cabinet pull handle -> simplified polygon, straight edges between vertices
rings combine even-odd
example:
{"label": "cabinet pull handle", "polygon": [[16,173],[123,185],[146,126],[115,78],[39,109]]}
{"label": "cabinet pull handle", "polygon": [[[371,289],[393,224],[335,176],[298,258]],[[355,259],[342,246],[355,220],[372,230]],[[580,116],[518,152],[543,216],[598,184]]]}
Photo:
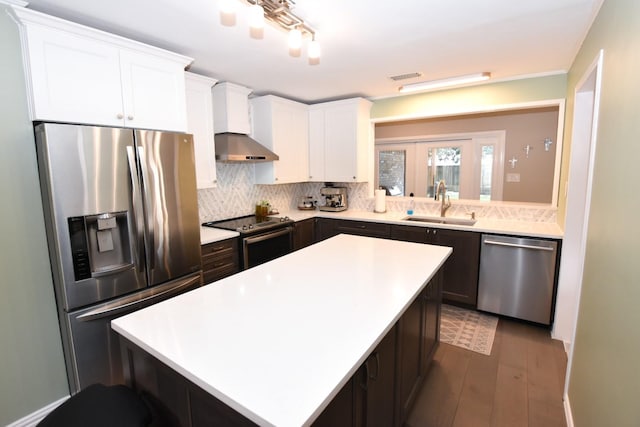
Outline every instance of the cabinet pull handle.
{"label": "cabinet pull handle", "polygon": [[364,365],[364,369],[365,371],[363,376],[361,376],[361,380],[359,384],[361,388],[365,391],[367,391],[368,387],[369,369],[368,365],[369,361],[369,357],[365,362]]}
{"label": "cabinet pull handle", "polygon": [[374,354],[376,363],[376,367],[375,374],[373,374],[369,373],[368,378],[369,379],[370,379],[373,381],[377,381],[379,374],[380,365],[379,354],[380,353],[376,352]]}

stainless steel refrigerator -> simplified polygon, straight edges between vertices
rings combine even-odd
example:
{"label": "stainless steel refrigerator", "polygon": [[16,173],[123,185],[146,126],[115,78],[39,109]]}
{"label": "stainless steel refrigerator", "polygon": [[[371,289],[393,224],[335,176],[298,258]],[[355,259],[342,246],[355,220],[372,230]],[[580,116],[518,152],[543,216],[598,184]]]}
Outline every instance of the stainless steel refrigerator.
{"label": "stainless steel refrigerator", "polygon": [[72,394],[93,383],[115,384],[123,382],[118,337],[110,328],[110,320],[198,286],[202,284],[200,240],[192,135],[154,131],[48,123],[38,123],[35,127],[39,171],[52,273],[70,387]]}

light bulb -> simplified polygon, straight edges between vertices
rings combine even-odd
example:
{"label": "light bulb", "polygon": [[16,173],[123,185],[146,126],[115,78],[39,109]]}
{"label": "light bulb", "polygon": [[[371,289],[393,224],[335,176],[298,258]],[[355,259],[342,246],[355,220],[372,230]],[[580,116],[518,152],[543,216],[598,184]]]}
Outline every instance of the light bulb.
{"label": "light bulb", "polygon": [[262,38],[264,29],[264,8],[259,4],[257,3],[249,7],[249,15],[248,19],[250,27],[250,33],[251,37],[256,38]]}
{"label": "light bulb", "polygon": [[308,49],[308,60],[310,65],[315,65],[319,64],[320,60],[320,46],[318,42],[314,39],[309,42]]}
{"label": "light bulb", "polygon": [[221,24],[227,26],[234,26],[236,23],[236,10],[237,2],[234,0],[222,0],[220,4],[220,16]]}
{"label": "light bulb", "polygon": [[249,23],[250,27],[254,28],[259,29],[264,27],[264,10],[261,5],[256,3],[256,4],[249,6]]}
{"label": "light bulb", "polygon": [[295,28],[290,30],[288,40],[289,50],[289,54],[295,57],[299,57],[301,53],[302,41],[302,33],[299,29]]}

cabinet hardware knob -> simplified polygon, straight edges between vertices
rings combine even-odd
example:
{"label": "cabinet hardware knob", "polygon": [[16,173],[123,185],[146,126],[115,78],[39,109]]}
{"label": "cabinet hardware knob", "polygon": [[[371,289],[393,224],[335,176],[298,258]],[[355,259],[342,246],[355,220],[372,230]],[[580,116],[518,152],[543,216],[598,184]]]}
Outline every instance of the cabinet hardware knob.
{"label": "cabinet hardware knob", "polygon": [[134,118],[134,116],[132,115],[128,115],[127,118],[129,120],[133,120]]}
{"label": "cabinet hardware knob", "polygon": [[118,113],[116,117],[118,118],[116,119],[123,119],[124,115],[122,113]]}

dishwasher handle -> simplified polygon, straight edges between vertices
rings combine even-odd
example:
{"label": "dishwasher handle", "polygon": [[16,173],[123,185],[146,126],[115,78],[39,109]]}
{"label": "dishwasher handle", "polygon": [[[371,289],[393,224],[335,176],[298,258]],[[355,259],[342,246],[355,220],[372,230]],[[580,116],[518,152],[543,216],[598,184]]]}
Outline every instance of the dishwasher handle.
{"label": "dishwasher handle", "polygon": [[551,252],[555,250],[555,248],[546,246],[539,246],[519,244],[505,242],[493,240],[484,240],[483,243],[489,245],[505,246],[510,247],[526,249],[546,251],[551,251]]}

